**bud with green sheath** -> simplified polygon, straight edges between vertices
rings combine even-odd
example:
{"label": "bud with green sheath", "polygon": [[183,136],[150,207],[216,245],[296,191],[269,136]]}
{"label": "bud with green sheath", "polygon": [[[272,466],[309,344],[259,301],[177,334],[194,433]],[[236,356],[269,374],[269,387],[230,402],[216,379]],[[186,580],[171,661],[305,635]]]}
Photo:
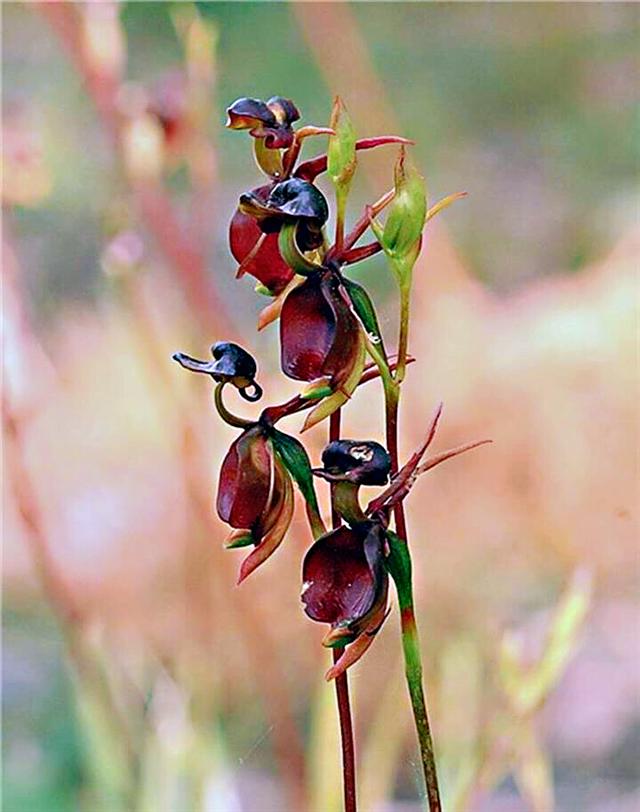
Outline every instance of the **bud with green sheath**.
{"label": "bud with green sheath", "polygon": [[336,248],[341,248],[344,231],[344,224],[346,203],[353,176],[356,168],[356,142],[355,131],[348,113],[340,97],[336,97],[334,103],[330,124],[335,134],[329,138],[327,165],[327,171],[336,189]]}

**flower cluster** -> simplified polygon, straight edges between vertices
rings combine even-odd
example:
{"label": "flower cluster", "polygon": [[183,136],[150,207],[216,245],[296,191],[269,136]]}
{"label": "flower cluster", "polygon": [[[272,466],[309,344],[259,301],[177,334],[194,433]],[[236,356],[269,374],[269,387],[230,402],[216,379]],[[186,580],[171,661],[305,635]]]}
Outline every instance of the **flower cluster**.
{"label": "flower cluster", "polygon": [[[174,357],[184,368],[209,375],[215,382],[215,403],[221,419],[240,430],[221,466],[216,505],[219,518],[232,528],[225,545],[229,548],[253,547],[241,565],[239,581],[244,580],[278,548],[289,530],[294,508],[294,482],[304,499],[313,541],[302,563],[302,602],[309,619],[329,625],[323,643],[337,652],[327,678],[339,678],[365,653],[389,613],[389,578],[395,582],[401,608],[403,636],[415,635],[410,560],[402,505],[420,473],[478,444],[473,443],[422,461],[434,435],[440,411],[435,416],[422,447],[401,467],[397,458],[397,422],[400,387],[411,358],[408,354],[409,305],[413,268],[421,248],[424,223],[461,195],[452,195],[428,209],[423,180],[406,158],[407,139],[391,135],[358,140],[343,103],[337,98],[329,127],[295,126],[302,116],[294,102],[275,95],[267,101],[242,97],[228,107],[228,128],[248,131],[253,140],[254,158],[267,179],[240,195],[229,229],[229,248],[238,265],[236,276],[251,275],[257,280],[256,290],[272,298],[260,318],[259,329],[279,318],[281,372],[302,384],[299,394],[285,403],[266,407],[254,421],[236,416],[226,407],[222,392],[231,385],[245,400],[257,401],[262,394],[253,357],[235,343],[221,341],[212,347],[213,361],[200,361],[178,352]],[[400,295],[400,329],[396,356],[387,353],[374,306],[365,288],[347,277],[347,268],[383,251],[397,281]],[[366,208],[348,233],[345,229],[346,203],[360,152],[390,144],[399,146],[392,188]],[[374,440],[341,440],[334,417],[359,386],[374,378],[381,379],[385,400],[388,449]],[[307,411],[303,431],[331,417],[330,441],[322,453],[322,466],[314,469],[301,442],[275,427],[280,420]],[[333,529],[326,530],[315,491],[314,476],[330,483]],[[327,239],[330,204],[316,182],[326,172],[335,188],[334,239]],[[305,140],[322,136],[329,138],[328,151],[303,162],[298,161]],[[361,486],[385,488],[367,507],[360,504]],[[421,685],[413,684],[410,689],[415,714],[419,712]],[[429,727],[416,718],[423,753],[429,750],[423,738]],[[415,642],[404,649],[415,657],[418,650]],[[374,239],[360,243],[369,230]],[[411,678],[420,681],[421,668]]]}

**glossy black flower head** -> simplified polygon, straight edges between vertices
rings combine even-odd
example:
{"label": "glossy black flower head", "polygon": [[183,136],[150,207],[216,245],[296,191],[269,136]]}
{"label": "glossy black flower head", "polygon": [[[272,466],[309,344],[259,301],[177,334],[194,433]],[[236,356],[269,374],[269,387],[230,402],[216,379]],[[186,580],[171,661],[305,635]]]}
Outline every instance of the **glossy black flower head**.
{"label": "glossy black flower head", "polygon": [[266,102],[251,98],[241,98],[232,103],[227,110],[228,118],[226,124],[228,128],[236,130],[248,129],[254,138],[263,139],[265,148],[272,149],[289,148],[293,142],[295,136],[291,125],[300,118],[300,114],[292,101],[278,96],[274,96]]}
{"label": "glossy black flower head", "polygon": [[343,481],[350,482],[357,485],[383,485],[387,484],[391,467],[391,458],[386,449],[376,441],[361,441],[342,439],[330,443],[326,446],[322,454],[323,469],[314,469],[315,474],[327,480],[336,482]]}
{"label": "glossy black flower head", "polygon": [[239,211],[255,218],[262,233],[267,234],[278,233],[286,222],[297,222],[296,239],[300,250],[305,251],[313,250],[321,246],[323,241],[322,228],[328,219],[329,211],[327,200],[321,191],[310,182],[296,178],[274,183],[265,199],[263,187],[242,195],[239,202]]}
{"label": "glossy black flower head", "polygon": [[353,642],[362,634],[381,623],[385,613],[388,589],[388,578],[384,563],[385,534],[383,529],[377,522],[363,522],[351,528],[343,527],[321,536],[308,551],[303,562],[303,585],[301,597],[306,614],[314,621],[330,624],[331,628],[322,643],[328,647],[343,646]]}
{"label": "glossy black flower head", "polygon": [[256,382],[257,366],[253,357],[245,350],[234,342],[216,342],[211,348],[214,361],[200,361],[180,352],[175,353],[172,357],[184,368],[194,372],[209,374],[217,383],[232,383],[239,391],[242,397],[251,402],[256,401],[262,396],[262,389]]}
{"label": "glossy black flower head", "polygon": [[264,427],[256,423],[246,428],[230,448],[223,462],[220,473],[217,500],[217,511],[220,519],[235,529],[224,542],[227,549],[254,545],[254,549],[242,563],[238,583],[242,581],[271,555],[283,540],[291,522],[294,506],[293,486],[291,476],[274,449],[273,442]]}

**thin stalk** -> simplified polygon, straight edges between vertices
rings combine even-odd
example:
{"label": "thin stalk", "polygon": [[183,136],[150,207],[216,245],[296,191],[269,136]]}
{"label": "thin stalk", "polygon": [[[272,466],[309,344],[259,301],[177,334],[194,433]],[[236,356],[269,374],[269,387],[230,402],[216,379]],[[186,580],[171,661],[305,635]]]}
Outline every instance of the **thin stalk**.
{"label": "thin stalk", "polygon": [[346,206],[348,191],[348,187],[338,186],[336,189],[336,213],[335,236],[333,251],[338,255],[342,252],[344,243],[344,235],[346,211]]}
{"label": "thin stalk", "polygon": [[406,362],[408,350],[409,321],[410,299],[410,284],[400,285],[400,320],[397,368],[395,374],[395,380],[398,385],[404,380],[406,370]]}
{"label": "thin stalk", "polygon": [[392,201],[395,195],[395,188],[388,191],[371,206],[367,207],[366,211],[356,223],[351,231],[345,239],[344,246],[345,251],[350,250],[370,226],[371,217],[376,216]]}
{"label": "thin stalk", "polygon": [[[410,587],[406,594],[400,596],[402,642],[406,677],[419,744],[427,795],[429,812],[441,812],[441,805],[434,750],[423,683],[423,673],[412,590]],[[398,412],[400,393],[400,386],[395,382],[385,384],[386,436],[387,447],[392,460],[392,475],[399,469],[398,444]],[[403,503],[399,502],[394,508],[395,525],[397,534],[407,544],[407,529]],[[403,357],[399,354],[399,365]]]}
{"label": "thin stalk", "polygon": [[[340,723],[342,750],[344,805],[344,812],[356,812],[357,808],[356,798],[355,755],[353,727],[351,713],[347,671],[335,678],[336,694]],[[340,436],[341,410],[337,409],[330,417],[329,437],[330,441],[338,440]],[[341,520],[339,515],[332,505],[332,525],[335,530],[340,526]],[[332,648],[333,659],[334,665],[343,653],[342,648]]]}
{"label": "thin stalk", "polygon": [[255,421],[251,421],[233,414],[224,405],[222,392],[226,384],[225,381],[217,384],[214,390],[214,400],[216,408],[222,420],[233,427],[245,429],[254,425]]}

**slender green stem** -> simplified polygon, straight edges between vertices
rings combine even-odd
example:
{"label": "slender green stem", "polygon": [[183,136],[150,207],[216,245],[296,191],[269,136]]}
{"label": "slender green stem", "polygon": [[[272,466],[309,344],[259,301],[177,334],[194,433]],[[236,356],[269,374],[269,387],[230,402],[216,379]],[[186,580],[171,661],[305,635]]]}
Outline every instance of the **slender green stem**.
{"label": "slender green stem", "polygon": [[420,749],[430,812],[440,812],[441,808],[434,748],[423,685],[423,673],[418,634],[412,597],[411,602],[401,610],[402,645],[405,663],[405,671]]}
{"label": "slender green stem", "polygon": [[334,250],[336,255],[339,255],[343,249],[344,241],[344,234],[346,211],[346,206],[348,194],[348,186],[339,185],[336,189],[336,217]]}
{"label": "slender green stem", "polygon": [[398,358],[395,379],[399,385],[404,379],[406,371],[406,363],[408,351],[409,318],[410,306],[410,284],[404,284],[400,286],[400,323],[398,349]]}
{"label": "slender green stem", "polygon": [[[441,812],[441,805],[436,768],[434,749],[423,685],[423,675],[411,582],[409,578],[408,587],[403,593],[399,592],[402,640],[406,677],[420,749],[421,759],[427,794],[429,812]],[[396,473],[399,467],[398,446],[398,418],[400,387],[395,381],[390,385],[387,381],[385,386],[386,432],[387,447],[392,461],[392,473]],[[394,509],[396,531],[406,545],[407,542],[407,529],[403,503],[398,503]]]}
{"label": "slender green stem", "polygon": [[[336,693],[340,724],[342,749],[343,777],[344,805],[344,812],[357,812],[355,768],[355,752],[353,727],[351,715],[347,672],[346,671],[335,679]],[[333,441],[340,438],[341,409],[337,409],[330,417],[329,440]],[[340,516],[332,504],[332,524],[334,529],[340,526],[341,522]],[[334,664],[339,659],[343,652],[342,647],[332,649]]]}

